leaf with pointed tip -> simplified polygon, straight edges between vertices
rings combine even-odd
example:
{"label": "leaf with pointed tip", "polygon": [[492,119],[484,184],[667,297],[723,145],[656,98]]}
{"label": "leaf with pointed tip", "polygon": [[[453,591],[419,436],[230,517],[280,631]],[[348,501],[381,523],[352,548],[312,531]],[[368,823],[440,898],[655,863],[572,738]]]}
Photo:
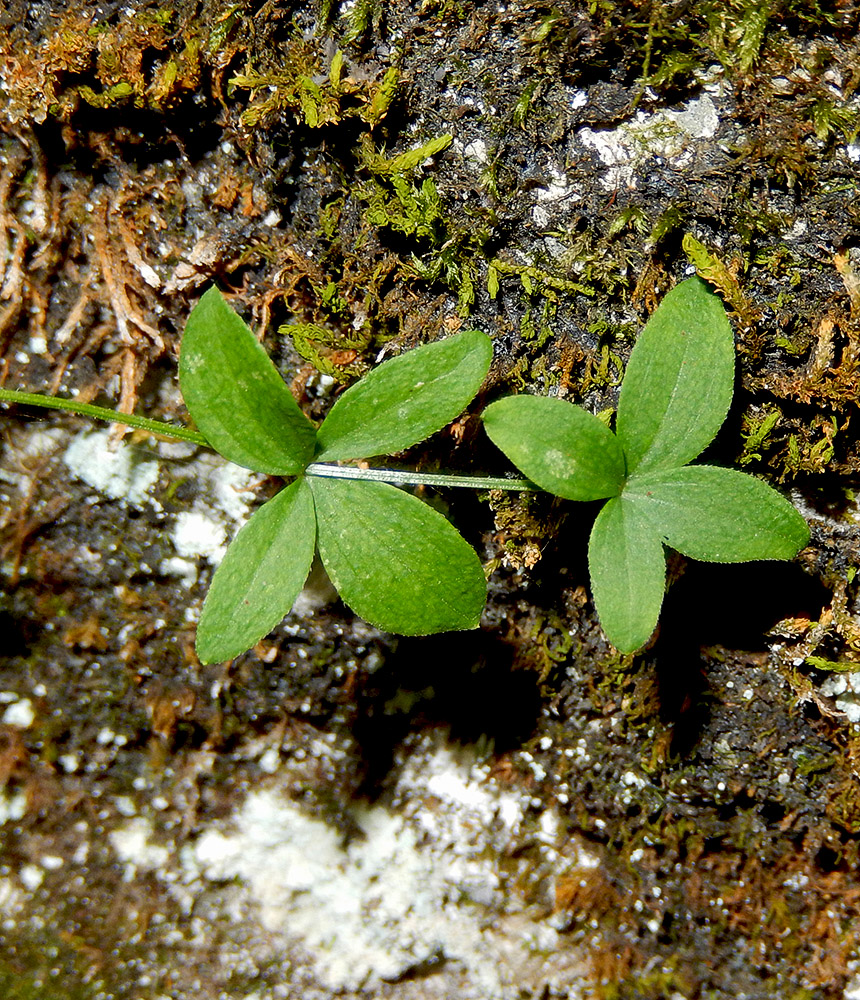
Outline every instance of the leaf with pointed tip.
{"label": "leaf with pointed tip", "polygon": [[472,330],[415,349],[381,364],[340,396],[319,429],[318,461],[343,461],[399,452],[425,439],[456,418],[474,397],[486,376],[492,357],[492,341],[480,331]]}
{"label": "leaf with pointed tip", "polygon": [[629,481],[624,494],[668,545],[692,558],[713,562],[742,562],[754,560],[791,559],[809,542],[809,529],[804,519],[790,502],[761,480],[736,470],[707,466],[688,466],[683,468],[636,476]]}
{"label": "leaf with pointed tip", "polygon": [[589,541],[588,558],[593,598],[603,631],[612,644],[622,653],[630,653],[644,645],[656,627],[664,595],[666,565],[663,547],[651,524],[625,496],[610,499],[603,507],[594,523]]}
{"label": "leaf with pointed tip", "polygon": [[185,403],[198,428],[214,448],[231,461],[258,472],[279,475],[299,474],[312,459],[316,431],[301,410],[268,356],[245,323],[224,300],[217,288],[211,288],[201,298],[189,316],[181,343],[179,368],[180,386]]}
{"label": "leaf with pointed tip", "polygon": [[682,466],[697,457],[713,439],[726,417],[733,393],[734,349],[732,334],[722,302],[699,278],[690,278],[680,283],[667,294],[642,331],[631,354],[624,377],[617,412],[616,431],[626,456],[628,475]]}
{"label": "leaf with pointed tip", "polygon": [[528,395],[503,398],[487,407],[482,416],[489,437],[525,475],[544,490],[568,499],[586,501],[617,496],[623,484],[625,470],[623,453],[615,435],[593,414],[564,400]]}
{"label": "leaf with pointed tip", "polygon": [[306,480],[302,477],[284,489],[256,511],[235,537],[215,573],[204,604],[197,632],[196,646],[201,663],[213,663],[231,659],[249,649],[272,630],[289,612],[307,578],[315,551],[316,529],[313,498]]}
{"label": "leaf with pointed tip", "polygon": [[476,553],[441,514],[396,487],[381,483],[311,477],[309,481],[314,498],[318,522],[318,546],[324,566],[343,600],[361,617],[383,630],[408,635],[419,635],[477,627],[486,596],[486,581]]}

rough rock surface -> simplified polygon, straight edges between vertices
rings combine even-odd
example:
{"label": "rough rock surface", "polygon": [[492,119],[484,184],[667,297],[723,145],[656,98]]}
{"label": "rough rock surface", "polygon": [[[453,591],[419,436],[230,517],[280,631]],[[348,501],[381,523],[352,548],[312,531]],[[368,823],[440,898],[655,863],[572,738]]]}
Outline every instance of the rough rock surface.
{"label": "rough rock surface", "polygon": [[517,390],[561,396],[597,412],[611,410],[635,334],[668,286],[694,270],[713,283],[733,315],[739,370],[733,411],[707,457],[757,474],[789,494],[810,522],[813,541],[793,564],[720,567],[675,561],[659,634],[642,654],[621,658],[603,639],[588,594],[585,548],[592,510],[543,497],[440,496],[487,565],[490,597],[480,631],[415,640],[380,633],[356,618],[316,579],[275,633],[233,663],[201,667],[193,652],[194,627],[213,567],[255,504],[278,487],[191,446],[95,429],[79,419],[20,407],[3,411],[0,532],[0,994],[20,1000],[152,1000],[650,998],[848,998],[860,996],[860,790],[857,395],[860,376],[858,7],[801,0],[666,3],[410,0],[302,3],[217,0],[32,4],[9,0],[0,10],[0,336],[3,384],[183,421],[175,358],[184,321],[198,294],[215,281],[259,333],[309,416],[321,419],[338,390],[384,358],[467,325],[491,334],[496,352],[489,382],[471,414],[402,459],[417,467],[501,471],[475,417],[481,402]]}

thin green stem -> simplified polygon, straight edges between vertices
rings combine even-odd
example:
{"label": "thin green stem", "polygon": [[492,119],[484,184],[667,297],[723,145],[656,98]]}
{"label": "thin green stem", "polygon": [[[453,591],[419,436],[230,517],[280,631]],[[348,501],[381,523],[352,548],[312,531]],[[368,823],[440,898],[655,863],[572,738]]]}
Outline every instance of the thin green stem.
{"label": "thin green stem", "polygon": [[496,490],[539,491],[539,487],[527,479],[483,477],[460,475],[439,474],[375,468],[363,469],[352,466],[342,466],[319,463],[313,463],[305,469],[306,474],[313,476],[374,481],[401,484],[453,487],[469,487],[477,489]]}
{"label": "thin green stem", "polygon": [[[536,491],[541,489],[527,479],[425,473],[377,468],[363,469],[357,467],[313,463],[305,470],[308,475],[323,477],[373,481],[401,484],[452,487],[466,487],[489,490]],[[38,394],[0,388],[0,401],[61,410],[96,419],[137,428],[159,436],[192,443],[206,447],[212,447],[203,435],[198,432],[164,422],[71,400]]]}
{"label": "thin green stem", "polygon": [[131,414],[126,414],[110,409],[61,398],[0,388],[0,401],[43,407],[67,411],[99,420],[122,424],[147,431],[160,436],[188,442],[207,447],[211,447],[203,435],[190,429]]}

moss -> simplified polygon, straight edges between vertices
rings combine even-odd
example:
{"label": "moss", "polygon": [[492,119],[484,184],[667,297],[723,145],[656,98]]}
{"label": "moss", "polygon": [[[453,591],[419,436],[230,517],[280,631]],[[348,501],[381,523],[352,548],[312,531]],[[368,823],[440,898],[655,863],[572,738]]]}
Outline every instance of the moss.
{"label": "moss", "polygon": [[126,99],[134,95],[135,91],[131,83],[119,82],[97,94],[91,87],[84,85],[80,87],[78,92],[85,101],[95,107],[102,108],[107,108],[117,104],[125,103]]}
{"label": "moss", "polygon": [[292,112],[307,128],[316,129],[338,124],[353,117],[371,127],[377,125],[385,116],[398,89],[399,71],[392,65],[378,79],[360,82],[349,74],[343,51],[336,50],[325,68],[322,63],[323,57],[318,44],[296,38],[290,45],[277,70],[258,72],[250,70],[235,75],[229,80],[232,90],[250,90],[253,102],[242,114],[242,123],[249,128],[269,124],[285,111]]}
{"label": "moss", "polygon": [[590,328],[591,332],[600,332],[601,338],[597,350],[587,357],[582,378],[577,387],[577,393],[579,397],[583,397],[595,387],[615,387],[620,385],[623,378],[623,365],[620,356],[612,351],[609,343],[605,340],[608,330],[602,322],[594,325]]}
{"label": "moss", "polygon": [[211,57],[216,57],[226,49],[230,34],[242,23],[242,13],[245,6],[241,3],[236,3],[228,6],[220,15],[210,27],[205,46],[206,54]]}
{"label": "moss", "polygon": [[688,232],[683,238],[682,245],[684,251],[700,276],[713,284],[721,293],[726,304],[736,317],[740,328],[741,338],[741,346],[752,352],[754,361],[760,348],[758,338],[752,338],[761,314],[743,293],[738,277],[739,262],[735,261],[729,266]]}
{"label": "moss", "polygon": [[278,332],[291,337],[294,346],[299,355],[314,366],[320,373],[336,379],[340,382],[347,382],[363,374],[368,366],[360,360],[360,353],[366,349],[372,341],[372,335],[368,332],[354,336],[350,336],[310,323],[292,323],[280,327]]}
{"label": "moss", "polygon": [[828,420],[820,416],[816,416],[810,429],[797,434],[789,435],[786,453],[781,458],[781,478],[795,478],[802,474],[817,474],[823,472],[834,456],[834,440],[839,432],[835,416]]}
{"label": "moss", "polygon": [[[776,396],[795,400],[804,404],[815,403],[820,406],[840,411],[851,405],[860,387],[860,334],[849,317],[831,313],[818,322],[807,361],[803,367],[783,376],[772,379],[769,387]],[[837,347],[837,342],[843,335],[847,341]],[[790,345],[790,353],[796,353]]]}
{"label": "moss", "polygon": [[537,614],[519,626],[520,638],[526,640],[528,652],[522,659],[522,664],[536,671],[539,682],[545,682],[559,665],[567,662],[580,645],[564,620],[555,611],[544,614]]}
{"label": "moss", "polygon": [[661,969],[652,971],[635,971],[618,982],[602,985],[598,992],[599,1000],[663,1000],[674,995],[688,996],[695,988],[694,984],[688,976],[671,968],[673,962],[669,961]]}
{"label": "moss", "polygon": [[380,0],[356,0],[349,10],[347,17],[346,41],[354,42],[360,39],[372,28],[379,28],[383,12],[383,8]]}
{"label": "moss", "polygon": [[834,137],[840,136],[846,141],[852,141],[857,135],[858,113],[854,110],[835,103],[832,99],[821,97],[813,102],[809,111],[809,116],[816,135],[820,141],[826,141]]}
{"label": "moss", "polygon": [[[93,1000],[102,994],[100,983],[85,984],[87,963],[83,958],[64,948],[59,956],[57,947],[42,941],[38,947],[34,945],[28,949],[13,945],[17,954],[14,962],[0,958],[0,990],[6,1000],[43,1000],[48,990],[54,1000]],[[78,968],[70,975],[59,973],[57,962],[63,964],[63,959],[71,959]],[[6,944],[11,944],[7,935]]]}
{"label": "moss", "polygon": [[852,835],[860,835],[860,792],[857,788],[857,781],[852,777],[845,776],[843,782],[831,796],[828,803],[828,815],[839,826]]}
{"label": "moss", "polygon": [[835,754],[822,753],[816,747],[805,751],[802,747],[795,757],[798,773],[804,777],[826,773],[832,769],[837,763]]}
{"label": "moss", "polygon": [[201,48],[205,41],[205,28],[185,15],[178,30],[173,26],[178,13],[172,4],[164,7],[139,11],[116,26],[78,21],[75,14],[70,14],[66,24],[43,47],[44,63],[21,58],[18,67],[22,93],[32,95],[28,112],[40,121],[48,113],[69,122],[82,102],[96,108],[103,109],[130,104],[137,108],[160,110],[180,102],[199,87],[201,80]]}
{"label": "moss", "polygon": [[548,540],[557,532],[560,522],[557,504],[536,493],[514,493],[506,491],[492,491],[488,494],[489,508],[493,512],[495,527],[495,539],[502,547],[505,562],[518,571],[535,567],[540,560],[542,551]]}
{"label": "moss", "polygon": [[777,245],[763,249],[756,254],[752,262],[753,266],[761,269],[778,281],[783,288],[779,295],[787,297],[791,295],[790,288],[796,288],[803,280],[802,261],[798,254],[786,247]]}
{"label": "moss", "polygon": [[401,266],[403,272],[432,284],[441,282],[456,293],[461,316],[468,314],[475,300],[475,284],[479,262],[483,259],[483,248],[490,234],[483,226],[455,221],[446,211],[435,182],[428,177],[419,184],[411,176],[418,166],[450,146],[451,134],[443,134],[418,147],[392,157],[380,156],[365,137],[360,148],[361,164],[369,177],[355,190],[355,196],[363,205],[363,216],[366,227],[371,232],[388,231],[406,238],[410,253]]}
{"label": "moss", "polygon": [[778,408],[768,408],[754,415],[749,413],[745,414],[742,431],[743,447],[738,459],[739,464],[744,465],[754,461],[760,461],[762,457],[761,449],[765,447],[770,437],[772,432],[779,422],[781,414]]}
{"label": "moss", "polygon": [[[787,0],[764,5],[753,0],[733,0],[729,3],[699,0],[680,9],[664,4],[633,6],[609,0],[602,0],[588,6],[588,25],[590,32],[587,43],[595,67],[602,68],[620,64],[632,79],[639,80],[638,98],[646,86],[665,93],[687,85],[716,58],[731,77],[739,81],[749,80],[766,58],[770,46],[779,47],[779,35],[773,29],[787,21],[808,27],[847,28],[845,21],[827,4]],[[582,37],[582,11],[573,5],[546,3],[537,10],[534,24],[523,33],[531,64],[549,74],[570,66],[586,43]]]}

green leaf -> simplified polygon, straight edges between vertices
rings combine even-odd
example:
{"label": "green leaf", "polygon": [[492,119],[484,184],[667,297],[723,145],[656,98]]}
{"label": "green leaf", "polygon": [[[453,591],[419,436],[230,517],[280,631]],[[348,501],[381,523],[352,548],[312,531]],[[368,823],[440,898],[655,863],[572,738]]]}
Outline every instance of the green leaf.
{"label": "green leaf", "polygon": [[233,540],[215,574],[203,608],[197,632],[196,648],[201,662],[210,663],[231,659],[250,648],[273,629],[289,611],[307,579],[315,549],[316,529],[312,494],[305,479],[301,478],[284,489],[255,512]]}
{"label": "green leaf", "polygon": [[684,468],[634,477],[628,483],[625,494],[667,544],[691,558],[715,562],[742,562],[754,560],[792,559],[809,541],[809,530],[805,521],[791,503],[765,483],[747,474],[735,470],[708,466],[689,466]]}
{"label": "green leaf", "polygon": [[425,439],[456,418],[477,393],[487,373],[492,357],[492,343],[485,334],[473,329],[421,347],[381,364],[348,390],[337,400],[319,430],[318,461],[343,461],[398,452]]}
{"label": "green leaf", "polygon": [[387,484],[339,479],[310,478],[309,482],[314,496],[318,522],[318,546],[324,566],[344,601],[361,617],[383,630],[408,635],[419,635],[477,627],[486,596],[486,582],[476,553],[442,515],[411,495]]}
{"label": "green leaf", "polygon": [[301,410],[268,356],[249,328],[225,301],[217,289],[211,288],[201,298],[189,316],[181,345],[179,369],[181,391],[192,418],[211,445],[229,460],[258,472],[280,475],[295,475],[302,471],[312,458],[316,430]]}
{"label": "green leaf", "polygon": [[606,498],[619,495],[624,479],[624,457],[618,441],[609,429],[591,413],[564,400],[528,395],[506,397],[490,405],[482,416],[488,435],[493,441],[523,473],[544,490],[568,499],[584,501]]}
{"label": "green leaf", "polygon": [[618,437],[625,451],[628,474],[682,466],[696,457],[713,439],[726,417],[733,393],[734,349],[731,329],[721,302],[699,278],[691,278],[679,284],[667,294],[639,336],[626,369],[619,401],[616,426]]}
{"label": "green leaf", "polygon": [[588,555],[593,599],[604,633],[616,648],[623,653],[630,653],[644,645],[652,634],[657,622],[665,590],[665,557],[662,545],[652,526],[625,496],[610,500],[604,505],[593,526],[590,538]]}

